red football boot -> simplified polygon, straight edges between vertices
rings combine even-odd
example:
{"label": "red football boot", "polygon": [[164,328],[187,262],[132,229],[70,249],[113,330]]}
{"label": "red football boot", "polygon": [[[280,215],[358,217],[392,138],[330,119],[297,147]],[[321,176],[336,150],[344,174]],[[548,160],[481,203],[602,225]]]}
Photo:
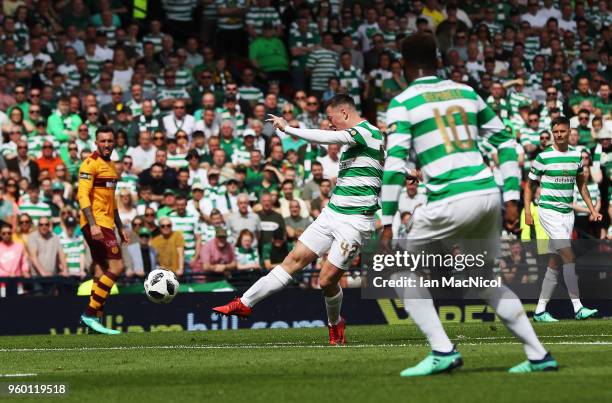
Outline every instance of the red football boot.
{"label": "red football boot", "polygon": [[228,304],[212,308],[212,310],[218,313],[229,316],[233,315],[237,316],[241,318],[245,318],[251,315],[252,309],[241,302],[240,298],[238,296],[230,302]]}
{"label": "red football boot", "polygon": [[345,331],[346,324],[344,318],[340,318],[342,319],[335,325],[328,325],[329,335],[329,341],[330,345],[342,345],[346,344]]}

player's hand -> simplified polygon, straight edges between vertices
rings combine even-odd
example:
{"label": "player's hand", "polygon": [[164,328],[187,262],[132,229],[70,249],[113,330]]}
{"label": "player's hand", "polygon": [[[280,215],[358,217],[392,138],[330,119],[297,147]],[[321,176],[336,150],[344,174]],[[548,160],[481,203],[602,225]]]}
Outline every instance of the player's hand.
{"label": "player's hand", "polygon": [[601,222],[603,218],[602,213],[592,212],[591,211],[590,216],[591,221],[596,222]]}
{"label": "player's hand", "polygon": [[119,233],[120,233],[120,237],[123,245],[126,246],[128,245],[129,237],[125,228],[122,228]]}
{"label": "player's hand", "polygon": [[517,201],[511,200],[505,202],[504,221],[504,227],[510,230],[516,230],[519,225],[519,210]]}
{"label": "player's hand", "polygon": [[92,225],[91,227],[90,225],[91,235],[94,240],[99,240],[99,241],[103,240],[103,235],[101,229],[98,225]]}
{"label": "player's hand", "polygon": [[272,114],[267,115],[271,117],[265,120],[268,122],[271,122],[275,128],[277,128],[282,131],[284,132],[286,127],[288,124],[286,120],[284,118],[276,116]]}
{"label": "player's hand", "polygon": [[525,217],[525,223],[530,226],[533,226],[534,224],[534,220],[530,212],[526,212]]}
{"label": "player's hand", "polygon": [[391,243],[393,236],[392,227],[393,226],[389,225],[384,227],[383,231],[380,238],[380,246],[381,250],[383,253],[387,253],[391,251]]}

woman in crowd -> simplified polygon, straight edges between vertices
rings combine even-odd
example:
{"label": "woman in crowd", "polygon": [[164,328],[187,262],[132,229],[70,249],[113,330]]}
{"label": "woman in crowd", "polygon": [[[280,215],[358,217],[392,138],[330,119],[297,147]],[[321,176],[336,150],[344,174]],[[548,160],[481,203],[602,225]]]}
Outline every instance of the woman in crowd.
{"label": "woman in crowd", "polygon": [[240,233],[237,240],[235,248],[235,252],[238,270],[257,270],[261,268],[259,256],[257,249],[253,247],[253,234],[247,229],[243,229]]}

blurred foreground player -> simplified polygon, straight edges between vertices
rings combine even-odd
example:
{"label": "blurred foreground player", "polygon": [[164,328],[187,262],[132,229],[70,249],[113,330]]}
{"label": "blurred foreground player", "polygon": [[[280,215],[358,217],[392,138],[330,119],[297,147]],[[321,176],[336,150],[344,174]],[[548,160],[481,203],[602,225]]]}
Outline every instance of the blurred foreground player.
{"label": "blurred foreground player", "polygon": [[261,278],[246,291],[243,296],[223,306],[212,308],[217,312],[227,315],[248,316],[256,303],[287,286],[292,280],[292,276],[320,257],[329,252],[319,276],[319,284],[324,293],[327,312],[330,345],[345,344],[345,321],[340,315],[343,293],[338,283],[366,240],[371,236],[375,227],[374,213],[379,209],[378,203],[382,180],[382,167],[384,156],[382,133],[359,115],[352,97],[344,94],[337,94],[327,104],[326,112],[333,130],[301,129],[289,127],[285,119],[271,115],[271,121],[278,130],[314,143],[344,145],[345,149],[340,158],[338,180],[328,205],[299,238],[295,247],[280,265],[276,266],[269,274]]}
{"label": "blurred foreground player", "polygon": [[[483,240],[494,254],[498,248],[501,229],[501,195],[490,169],[485,165],[476,143],[477,134],[497,150],[504,182],[503,198],[507,206],[514,204],[519,197],[519,170],[514,138],[507,133],[501,120],[471,87],[436,77],[437,51],[434,37],[427,34],[414,34],[402,42],[402,55],[409,87],[390,101],[387,113],[388,138],[383,180],[382,201],[384,230],[380,240],[386,243],[392,239],[392,221],[398,207],[398,200],[406,175],[409,152],[412,148],[416,154],[416,162],[421,171],[427,192],[428,205],[415,210],[407,236],[407,248],[432,240],[450,240],[454,241]],[[405,287],[401,291],[405,309],[426,337],[432,349],[431,353],[418,364],[401,372],[402,377],[423,376],[448,371],[463,365],[462,357],[444,331],[427,287]],[[522,343],[528,360],[510,369],[510,372],[531,372],[557,369],[557,363],[539,341],[517,296],[505,286],[478,289],[480,296],[493,307],[498,317]]]}
{"label": "blurred foreground player", "polygon": [[101,322],[105,302],[114,284],[124,270],[120,247],[115,234],[115,226],[119,231],[122,242],[127,242],[127,235],[122,225],[115,202],[115,188],[119,178],[114,168],[114,164],[110,159],[115,143],[113,130],[108,127],[102,127],[97,130],[95,142],[97,149],[82,164],[79,170],[78,185],[78,201],[81,209],[80,222],[82,232],[91,252],[93,263],[93,286],[88,306],[81,318],[82,323],[95,332],[106,334],[119,334],[119,331],[104,327]]}

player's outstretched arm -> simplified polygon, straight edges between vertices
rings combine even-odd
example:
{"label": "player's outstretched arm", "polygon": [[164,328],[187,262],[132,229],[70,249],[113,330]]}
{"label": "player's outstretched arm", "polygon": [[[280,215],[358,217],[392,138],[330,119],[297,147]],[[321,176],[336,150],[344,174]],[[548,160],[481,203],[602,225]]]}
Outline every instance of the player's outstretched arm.
{"label": "player's outstretched arm", "polygon": [[320,144],[355,144],[356,142],[348,131],[344,130],[336,131],[331,130],[309,129],[303,129],[290,127],[284,119],[271,114],[269,114],[270,118],[266,121],[272,122],[275,128],[280,131],[303,139],[310,142]]}

